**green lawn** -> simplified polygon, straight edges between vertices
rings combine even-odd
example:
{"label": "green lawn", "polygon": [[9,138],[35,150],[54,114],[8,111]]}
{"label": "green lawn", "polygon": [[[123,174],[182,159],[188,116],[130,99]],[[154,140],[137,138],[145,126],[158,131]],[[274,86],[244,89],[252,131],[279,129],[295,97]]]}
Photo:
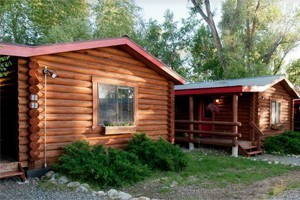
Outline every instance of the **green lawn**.
{"label": "green lawn", "polygon": [[155,179],[160,178],[160,182],[166,185],[171,185],[175,181],[180,185],[191,184],[195,184],[200,185],[204,187],[223,187],[229,184],[250,184],[256,181],[265,179],[269,177],[278,176],[293,170],[300,170],[300,167],[292,167],[279,164],[275,165],[262,161],[255,161],[241,157],[235,158],[228,156],[216,155],[212,154],[206,155],[200,152],[188,152],[189,161],[187,168],[183,171],[179,173],[173,172],[156,172],[151,178]]}

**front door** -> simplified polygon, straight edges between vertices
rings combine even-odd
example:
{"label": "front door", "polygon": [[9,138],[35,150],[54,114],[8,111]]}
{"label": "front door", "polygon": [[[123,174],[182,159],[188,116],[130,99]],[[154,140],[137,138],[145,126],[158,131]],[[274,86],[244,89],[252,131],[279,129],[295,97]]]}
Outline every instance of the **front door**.
{"label": "front door", "polygon": [[[203,97],[200,102],[199,111],[200,121],[212,121],[212,111],[208,109],[208,105],[212,103],[213,103],[213,99],[209,97]],[[205,131],[212,131],[212,125],[200,125],[200,130]]]}

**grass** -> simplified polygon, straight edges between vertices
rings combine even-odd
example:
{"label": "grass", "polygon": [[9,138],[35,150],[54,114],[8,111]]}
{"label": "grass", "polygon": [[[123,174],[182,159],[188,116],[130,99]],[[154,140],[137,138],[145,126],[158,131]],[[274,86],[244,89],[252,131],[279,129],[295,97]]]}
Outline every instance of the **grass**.
{"label": "grass", "polygon": [[300,170],[300,167],[292,167],[279,164],[278,165],[270,164],[266,162],[262,161],[255,161],[247,159],[241,157],[237,158],[226,156],[210,154],[209,155],[205,155],[200,152],[189,152],[188,155],[189,162],[187,168],[182,171],[178,173],[174,172],[157,172],[151,177],[155,179],[160,178],[160,182],[164,185],[171,185],[174,180],[180,185],[190,184],[195,185],[200,185],[207,188],[214,187],[224,187],[230,184],[251,184],[256,181],[263,180],[270,177],[278,176],[293,170]]}
{"label": "grass", "polygon": [[277,187],[271,189],[268,194],[269,196],[270,197],[278,195],[285,191],[290,190],[296,189],[300,188],[300,181],[295,181],[297,182],[293,182],[288,185],[280,185]]}

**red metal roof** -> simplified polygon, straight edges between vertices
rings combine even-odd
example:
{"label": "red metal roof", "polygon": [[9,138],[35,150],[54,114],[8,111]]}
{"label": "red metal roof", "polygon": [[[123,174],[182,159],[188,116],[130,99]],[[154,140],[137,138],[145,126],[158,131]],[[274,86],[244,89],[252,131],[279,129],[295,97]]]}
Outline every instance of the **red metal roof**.
{"label": "red metal roof", "polygon": [[119,38],[103,39],[86,41],[67,43],[63,43],[47,45],[33,46],[14,44],[0,43],[0,55],[5,55],[23,57],[29,57],[42,55],[59,53],[73,51],[96,48],[118,46],[146,64],[159,73],[175,82],[175,84],[184,84],[185,80],[178,74],[174,71],[142,48],[134,42],[127,37],[123,37]]}
{"label": "red metal roof", "polygon": [[294,86],[283,76],[267,76],[263,77],[256,77],[252,78],[236,79],[216,81],[210,82],[194,83],[176,86],[175,87],[175,95],[191,95],[212,94],[238,93],[249,92],[262,92],[276,84],[280,82],[292,97],[296,98],[300,98],[299,94],[295,91]]}

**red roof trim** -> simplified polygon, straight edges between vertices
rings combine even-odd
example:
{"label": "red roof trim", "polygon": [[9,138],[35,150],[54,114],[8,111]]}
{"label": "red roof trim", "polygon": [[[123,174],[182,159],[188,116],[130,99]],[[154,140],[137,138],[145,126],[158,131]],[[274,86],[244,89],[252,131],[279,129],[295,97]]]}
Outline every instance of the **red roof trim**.
{"label": "red roof trim", "polygon": [[190,95],[207,94],[214,94],[231,93],[236,93],[245,92],[242,86],[236,86],[232,87],[228,87],[210,88],[197,89],[181,90],[175,90],[175,95],[181,96],[186,95]]}
{"label": "red roof trim", "polygon": [[87,49],[98,48],[112,46],[123,46],[125,45],[129,47],[137,53],[143,57],[146,62],[156,69],[157,72],[172,80],[177,84],[184,84],[185,80],[181,76],[161,62],[153,56],[131,40],[127,37],[121,37],[123,38],[104,39],[78,42],[57,44],[50,45],[32,46],[21,45],[11,44],[0,44],[0,55],[6,55],[24,57],[29,57],[50,54]]}
{"label": "red roof trim", "polygon": [[300,105],[300,99],[295,99],[294,102],[295,105]]}

